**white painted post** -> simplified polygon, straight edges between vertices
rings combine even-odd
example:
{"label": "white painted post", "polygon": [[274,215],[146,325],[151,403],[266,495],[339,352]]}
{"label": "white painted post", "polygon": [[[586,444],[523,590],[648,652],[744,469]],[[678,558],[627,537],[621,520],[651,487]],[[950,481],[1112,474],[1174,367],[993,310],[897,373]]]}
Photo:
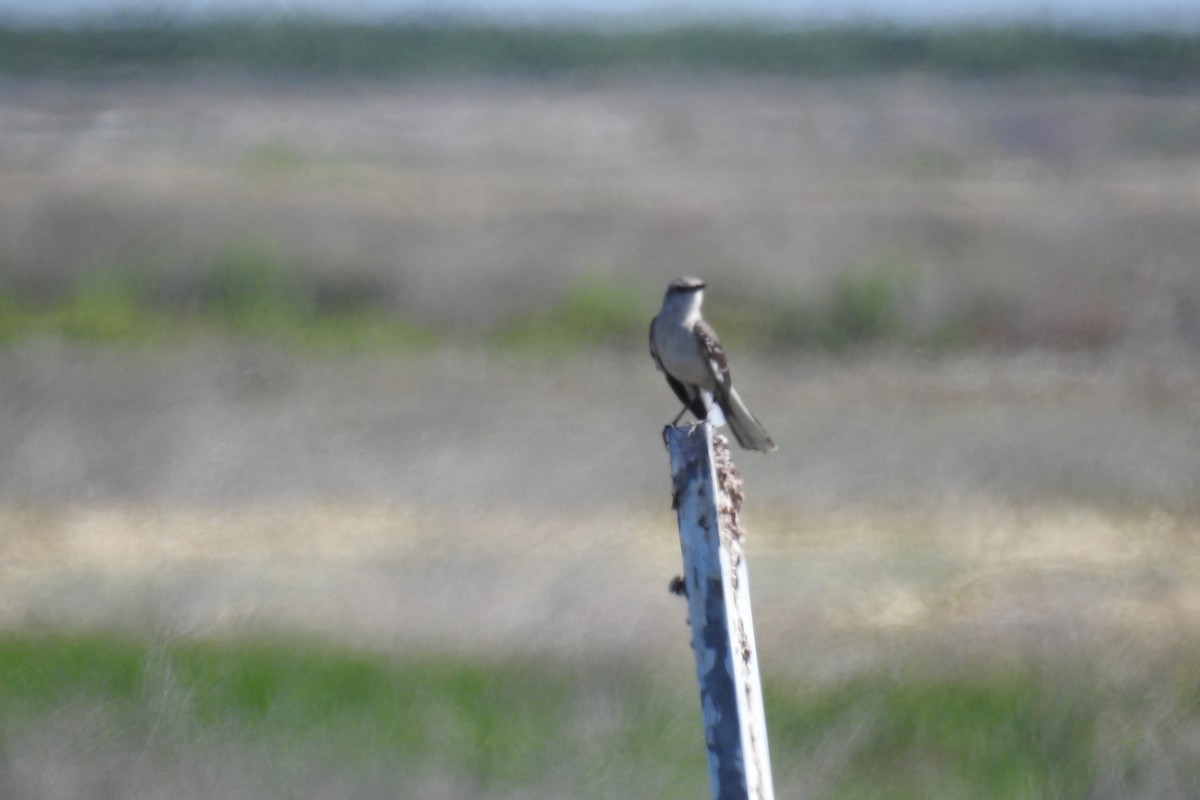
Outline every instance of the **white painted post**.
{"label": "white painted post", "polygon": [[743,552],[744,534],[737,519],[741,500],[741,482],[723,437],[714,437],[710,423],[668,428],[665,433],[669,452],[684,566],[684,587],[688,601],[692,643],[700,690],[713,800],[774,800],[765,718],[752,621],[747,568]]}

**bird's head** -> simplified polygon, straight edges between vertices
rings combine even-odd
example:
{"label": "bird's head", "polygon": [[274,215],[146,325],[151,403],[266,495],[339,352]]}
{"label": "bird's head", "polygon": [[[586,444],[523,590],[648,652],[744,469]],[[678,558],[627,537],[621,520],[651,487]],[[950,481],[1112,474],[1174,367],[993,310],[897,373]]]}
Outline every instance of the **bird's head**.
{"label": "bird's head", "polygon": [[703,292],[706,285],[702,279],[691,276],[684,276],[674,279],[668,286],[664,300],[664,306],[668,304],[683,307],[690,307],[698,311],[703,299]]}

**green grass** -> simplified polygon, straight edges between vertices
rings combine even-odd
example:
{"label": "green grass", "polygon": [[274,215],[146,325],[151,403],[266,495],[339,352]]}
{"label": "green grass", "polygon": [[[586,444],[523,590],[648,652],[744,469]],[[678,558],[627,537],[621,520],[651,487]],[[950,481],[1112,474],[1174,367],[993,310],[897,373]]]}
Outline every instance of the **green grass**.
{"label": "green grass", "polygon": [[[792,686],[769,686],[768,701],[773,758],[785,753],[814,767],[829,759],[839,767],[822,775],[820,796],[831,798],[1064,798],[1106,796],[1114,784],[1127,793],[1112,796],[1193,796],[1200,785],[1200,754],[1184,742],[1200,715],[1196,692],[1200,673],[1185,653],[1136,678],[1117,684],[1086,662],[994,670],[981,664],[967,674],[905,664],[894,670],[859,677],[837,686],[816,690]],[[1150,756],[1146,744],[1150,739],[1162,752]],[[1166,785],[1181,793],[1158,795]]]}
{"label": "green grass", "polygon": [[523,351],[532,350],[547,353],[575,352],[582,348],[599,346],[620,349],[646,349],[650,319],[656,311],[653,299],[657,290],[595,278],[584,278],[568,288],[563,297],[545,311],[502,323],[493,340],[502,348]]}
{"label": "green grass", "polygon": [[[591,349],[640,350],[646,348],[649,320],[657,310],[658,288],[585,277],[540,311],[500,321],[493,329],[459,332],[410,321],[386,307],[386,288],[356,284],[353,277],[320,285],[303,277],[267,248],[242,244],[228,248],[191,286],[170,288],[160,285],[150,270],[117,269],[93,272],[49,302],[36,303],[18,293],[0,290],[0,343],[32,335],[52,335],[71,340],[106,344],[166,342],[197,334],[272,341],[309,349],[423,349],[453,338],[508,352],[554,356]],[[891,272],[877,271],[861,277],[842,275],[824,299],[808,303],[733,301],[713,310],[713,318],[725,340],[740,348],[770,347],[778,350],[817,349],[839,352],[883,341],[913,343],[902,317],[902,287]]]}
{"label": "green grass", "polygon": [[51,315],[50,323],[68,338],[107,342],[153,337],[159,335],[166,320],[152,310],[153,299],[147,292],[148,278],[130,270],[114,270],[89,274],[81,280],[70,297]]}
{"label": "green grass", "polygon": [[988,26],[916,29],[864,25],[820,28],[740,24],[681,24],[665,27],[516,26],[449,18],[440,20],[396,19],[375,23],[302,16],[230,16],[186,21],[165,15],[128,14],[67,24],[0,24],[0,74],[84,73],[92,76],[139,70],[210,70],[302,74],[390,76],[464,73],[543,75],[622,70],[727,71],[757,74],[856,75],[916,70],[968,76],[1103,73],[1158,80],[1189,80],[1200,76],[1200,37],[1193,33],[1134,33],[1067,30],[1033,26]]}
{"label": "green grass", "polygon": [[834,276],[823,290],[803,295],[780,293],[772,297],[746,296],[723,297],[721,303],[705,310],[725,342],[738,350],[760,348],[779,352],[822,351],[838,355],[882,345],[933,351],[953,350],[978,344],[982,339],[970,314],[949,307],[940,321],[932,327],[916,318],[916,265],[904,256],[887,255],[863,264],[850,264]]}
{"label": "green grass", "polygon": [[[435,320],[415,319],[396,310],[393,286],[367,273],[344,272],[318,277],[299,269],[269,243],[240,238],[227,244],[207,267],[185,279],[170,276],[179,270],[150,263],[93,270],[72,282],[65,280],[51,296],[29,296],[0,282],[0,345],[29,336],[56,336],[68,340],[106,344],[168,343],[199,335],[271,342],[312,351],[344,352],[348,350],[423,351],[449,341],[506,352],[552,356],[597,349],[640,351],[646,347],[649,321],[657,311],[660,288],[636,281],[583,276],[539,310],[499,321],[484,329],[458,329]],[[808,296],[728,294],[705,310],[725,342],[735,350],[818,351],[840,354],[882,345],[941,351],[987,344],[1001,336],[1021,309],[991,308],[981,300],[968,300],[963,308],[947,308],[933,325],[915,320],[915,265],[901,257],[887,257],[865,264],[847,265],[823,291]],[[1105,331],[1110,335],[1066,341],[1032,339],[1027,343],[1078,349],[1103,347],[1118,331]]]}
{"label": "green grass", "polygon": [[[567,792],[565,796],[655,796],[637,791],[638,782],[671,787],[662,797],[690,797],[702,792],[706,777],[698,711],[646,675],[617,666],[552,665],[539,661],[476,662],[439,656],[399,658],[336,649],[312,642],[205,642],[148,644],[124,637],[8,635],[0,640],[0,753],[49,719],[70,712],[102,716],[112,741],[78,743],[84,748],[113,748],[117,760],[130,739],[171,759],[171,749],[144,742],[158,728],[173,748],[200,747],[218,736],[286,764],[294,751],[321,753],[322,769],[341,773],[348,785],[378,769],[396,772],[401,785],[415,773],[432,771],[492,793],[542,785]],[[173,720],[169,732],[158,720]]]}
{"label": "green grass", "polygon": [[837,277],[825,298],[818,303],[798,301],[784,304],[769,320],[769,325],[763,333],[765,340],[778,349],[817,348],[839,353],[854,347],[888,341],[915,343],[913,332],[907,329],[903,313],[907,288],[904,269],[893,265],[880,265],[867,270],[846,271]]}
{"label": "green grass", "polygon": [[49,301],[34,299],[0,282],[0,344],[31,336],[54,335],[67,339],[107,343],[153,340],[162,336],[168,327],[169,317],[155,306],[155,302],[146,289],[146,279],[138,271],[125,268],[93,272],[82,277],[67,291]]}
{"label": "green grass", "polygon": [[[542,658],[475,661],[450,656],[390,656],[337,648],[311,641],[213,641],[149,643],[118,635],[9,634],[0,637],[0,748],[11,760],[0,762],[0,785],[25,739],[63,715],[87,718],[104,735],[59,745],[81,757],[143,760],[164,771],[172,760],[200,752],[217,740],[256,754],[255,769],[278,772],[302,754],[310,769],[337,777],[344,788],[364,784],[384,770],[401,797],[413,794],[415,774],[474,787],[475,796],[703,797],[707,778],[698,707],[690,677],[655,674],[645,665],[559,662]],[[768,681],[767,708],[777,786],[782,795],[821,798],[1061,798],[1097,796],[1104,786],[1119,785],[1131,796],[1192,796],[1200,786],[1200,755],[1187,736],[1200,720],[1200,675],[1191,652],[1179,652],[1116,684],[1085,664],[957,672],[893,668],[824,686]],[[1168,777],[1177,794],[1160,793]]]}
{"label": "green grass", "polygon": [[777,741],[794,741],[799,748],[811,748],[822,730],[837,730],[852,719],[862,726],[847,755],[843,772],[830,778],[828,796],[849,798],[972,797],[1035,798],[1088,796],[1098,765],[1092,762],[1099,705],[1083,703],[1083,697],[1058,697],[1025,674],[986,679],[933,681],[918,679],[899,681],[877,677],[856,681],[793,707],[781,702],[774,726]]}
{"label": "green grass", "polygon": [[32,336],[53,336],[76,341],[106,344],[167,343],[199,335],[270,341],[312,350],[378,349],[421,350],[436,344],[442,337],[435,329],[405,319],[385,308],[386,293],[371,280],[352,274],[321,282],[299,274],[269,244],[239,239],[226,245],[206,270],[186,282],[164,277],[170,270],[158,269],[151,263],[136,267],[119,266],[94,270],[61,287],[50,297],[32,296],[0,283],[0,344]]}
{"label": "green grass", "polygon": [[254,147],[243,157],[242,166],[248,174],[260,177],[275,177],[291,174],[307,166],[309,161],[302,152],[280,137]]}

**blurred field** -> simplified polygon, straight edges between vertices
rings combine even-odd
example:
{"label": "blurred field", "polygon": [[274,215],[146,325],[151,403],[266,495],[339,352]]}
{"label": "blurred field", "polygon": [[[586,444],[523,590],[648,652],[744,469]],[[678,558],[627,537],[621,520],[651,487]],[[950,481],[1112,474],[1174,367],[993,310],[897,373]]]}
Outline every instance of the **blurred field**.
{"label": "blurred field", "polygon": [[[118,506],[6,512],[2,620],[9,633],[0,642],[0,700],[6,709],[3,777],[12,797],[274,797],[280,790],[299,798],[578,796],[687,797],[703,794],[705,775],[682,603],[665,589],[679,561],[669,512],[435,514],[408,506],[297,507],[191,511]],[[930,512],[847,508],[822,513],[749,513],[752,576],[778,788],[783,797],[1189,797],[1197,786],[1197,572],[1194,515],[1114,514],[1083,509],[961,505]]]}
{"label": "blurred field", "polygon": [[646,324],[669,277],[702,274],[742,392],[781,446],[769,459],[743,454],[750,567],[780,797],[1188,798],[1200,792],[1196,534],[1200,527],[1199,103],[1186,89],[1095,80],[952,80],[909,75],[837,80],[591,76],[537,81],[468,77],[397,81],[152,77],[79,81],[6,78],[0,85],[0,793],[5,798],[196,797],[691,797],[704,792],[703,756],[682,605],[665,590],[679,563],[660,428],[677,408],[643,350]]}
{"label": "blurred field", "polygon": [[[1088,348],[1127,342],[1200,341],[1200,289],[1195,266],[1199,105],[1183,88],[1144,92],[1116,83],[945,80],[902,75],[875,79],[568,79],[531,83],[495,78],[384,82],[147,79],[85,83],[10,79],[0,86],[0,229],[3,276],[12,297],[44,302],[69,294],[85,274],[129,271],[151,286],[159,303],[183,312],[204,304],[231,266],[288,272],[317,305],[379,308],[418,327],[487,330],[559,303],[582,284],[632,287],[650,312],[665,281],[683,271],[706,275],[722,297],[728,327],[749,329],[755,340],[789,347],[817,340],[828,306],[868,318],[840,325],[925,342]],[[846,280],[868,295],[845,301]]]}

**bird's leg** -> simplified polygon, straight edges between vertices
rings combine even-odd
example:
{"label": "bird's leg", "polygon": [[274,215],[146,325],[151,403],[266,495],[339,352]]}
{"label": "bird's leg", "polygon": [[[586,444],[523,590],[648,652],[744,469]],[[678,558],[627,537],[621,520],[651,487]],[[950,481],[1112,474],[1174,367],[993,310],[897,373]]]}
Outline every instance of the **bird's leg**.
{"label": "bird's leg", "polygon": [[668,432],[678,424],[681,419],[689,410],[689,406],[685,405],[677,415],[662,431],[662,435],[664,446],[668,446]]}
{"label": "bird's leg", "polygon": [[668,427],[673,427],[678,424],[680,420],[689,409],[689,406],[685,405],[677,415],[671,422]]}

